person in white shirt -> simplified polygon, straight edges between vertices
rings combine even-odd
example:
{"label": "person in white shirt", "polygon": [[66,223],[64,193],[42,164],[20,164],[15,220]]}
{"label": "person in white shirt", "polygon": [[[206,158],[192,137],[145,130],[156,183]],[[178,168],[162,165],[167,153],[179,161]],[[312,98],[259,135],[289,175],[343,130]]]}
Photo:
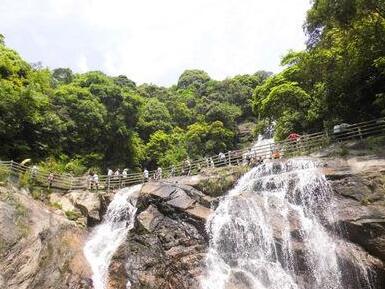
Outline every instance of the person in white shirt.
{"label": "person in white shirt", "polygon": [[33,165],[31,169],[31,173],[32,179],[35,179],[37,177],[38,169],[36,165]]}
{"label": "person in white shirt", "polygon": [[173,164],[171,168],[170,176],[173,177],[175,176],[175,167]]}
{"label": "person in white shirt", "polygon": [[143,172],[144,182],[148,182],[149,176],[149,171],[145,168]]}
{"label": "person in white shirt", "polygon": [[114,180],[115,184],[116,184],[120,187],[121,176],[120,169],[117,169],[114,174]]}
{"label": "person in white shirt", "polygon": [[162,177],[162,168],[160,167],[158,167],[157,172],[157,178],[159,181]]}
{"label": "person in white shirt", "polygon": [[112,177],[113,175],[113,171],[109,168],[108,167],[107,176],[107,186],[108,190],[109,190],[111,182]]}
{"label": "person in white shirt", "polygon": [[219,165],[222,166],[220,165],[225,165],[226,163],[226,157],[224,153],[222,152],[221,152],[218,154],[219,158],[219,162],[220,160]]}
{"label": "person in white shirt", "polygon": [[95,186],[96,190],[98,190],[99,186],[99,178],[97,174],[98,173],[94,173],[92,177],[93,179],[93,183]]}
{"label": "person in white shirt", "polygon": [[128,170],[129,169],[125,168],[122,173],[122,183],[124,187],[126,185],[126,181],[128,174]]}

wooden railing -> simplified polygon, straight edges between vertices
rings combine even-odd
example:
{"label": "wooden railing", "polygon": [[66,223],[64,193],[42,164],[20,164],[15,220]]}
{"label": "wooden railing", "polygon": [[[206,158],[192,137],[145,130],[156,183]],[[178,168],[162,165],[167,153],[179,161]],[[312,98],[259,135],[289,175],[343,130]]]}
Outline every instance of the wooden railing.
{"label": "wooden railing", "polygon": [[[198,174],[202,169],[231,165],[247,165],[259,162],[267,158],[281,157],[285,156],[288,157],[309,154],[333,143],[354,139],[363,139],[369,136],[373,136],[380,135],[385,133],[385,118],[382,118],[350,125],[342,131],[337,133],[330,130],[311,134],[304,134],[297,140],[288,140],[260,145],[254,144],[253,146],[240,150],[230,151],[220,156],[218,155],[181,163],[177,165],[162,169],[162,176],[158,176],[156,170],[148,172],[150,179],[168,178],[177,176]],[[39,169],[34,171],[31,167],[26,166],[13,161],[0,161],[0,179],[23,184],[28,183],[43,187],[50,187],[65,190],[83,189],[90,188],[91,184],[88,176],[75,177],[69,174],[54,174],[53,180],[50,185],[48,180],[49,172]],[[132,173],[125,176],[109,176],[105,175],[99,176],[99,189],[107,190],[124,187],[144,182],[143,173]]]}

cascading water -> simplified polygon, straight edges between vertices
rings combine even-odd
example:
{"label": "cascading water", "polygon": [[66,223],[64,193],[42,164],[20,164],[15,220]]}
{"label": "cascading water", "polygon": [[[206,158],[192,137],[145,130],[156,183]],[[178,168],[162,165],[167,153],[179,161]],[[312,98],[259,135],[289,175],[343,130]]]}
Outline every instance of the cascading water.
{"label": "cascading water", "polygon": [[[338,243],[335,237],[328,232],[334,222],[332,195],[332,189],[314,161],[303,159],[294,159],[286,162],[270,162],[256,167],[242,177],[234,189],[229,192],[220,202],[207,224],[207,229],[211,239],[206,261],[207,267],[207,275],[202,281],[202,289],[339,289],[358,288],[345,283],[339,263],[337,249]],[[359,288],[371,288],[365,285]],[[367,274],[362,270],[361,274]]]}
{"label": "cascading water", "polygon": [[93,272],[92,280],[94,289],[105,289],[108,275],[108,268],[112,257],[114,253],[124,240],[128,232],[133,228],[136,210],[136,199],[142,185],[137,185],[132,187],[122,189],[117,192],[109,206],[101,224],[95,227],[91,235],[84,248],[84,254]]}

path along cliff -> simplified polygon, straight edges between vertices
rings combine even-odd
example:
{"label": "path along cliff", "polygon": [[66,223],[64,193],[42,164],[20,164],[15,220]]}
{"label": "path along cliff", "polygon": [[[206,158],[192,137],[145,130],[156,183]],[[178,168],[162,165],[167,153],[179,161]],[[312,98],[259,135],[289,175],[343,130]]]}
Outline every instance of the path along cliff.
{"label": "path along cliff", "polygon": [[[223,204],[224,196],[247,170],[241,167],[223,167],[197,176],[176,178],[165,181],[147,183],[140,187],[135,198],[135,213],[132,226],[109,259],[104,287],[141,289],[160,288],[211,288],[207,281],[211,274],[207,255],[213,244],[212,231],[207,226],[217,208]],[[53,193],[38,200],[33,199],[27,191],[4,184],[0,191],[0,288],[14,289],[77,288],[82,289],[93,288],[93,272],[83,252],[85,245],[101,222],[114,196],[104,192],[73,191],[66,194]],[[324,224],[325,230],[333,237],[338,265],[343,267],[339,282],[344,285],[343,289],[370,288],[383,289],[385,282],[385,159],[382,155],[343,157],[319,156],[310,160],[319,164],[317,168],[326,179],[331,190],[329,204],[333,204],[333,218]],[[306,285],[316,281],[302,278],[309,269],[306,263],[306,254],[296,218],[289,218],[291,226],[288,232],[293,240],[296,264],[295,270],[301,271],[291,288],[314,288]],[[256,281],[248,278],[244,267],[242,272],[235,271],[242,265],[225,258],[233,256],[218,254],[232,273],[228,273],[222,288],[231,289],[252,289]],[[274,232],[283,232],[280,218],[271,217],[272,241],[277,249],[282,245],[282,239]],[[222,239],[223,248],[231,252],[233,244],[226,239]],[[274,288],[272,281],[257,279],[266,288]],[[276,160],[277,167],[283,168],[288,160]]]}

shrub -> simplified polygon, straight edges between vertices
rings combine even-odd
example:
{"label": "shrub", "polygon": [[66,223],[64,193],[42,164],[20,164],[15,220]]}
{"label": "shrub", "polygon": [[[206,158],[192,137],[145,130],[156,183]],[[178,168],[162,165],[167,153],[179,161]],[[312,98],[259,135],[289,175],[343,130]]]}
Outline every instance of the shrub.
{"label": "shrub", "polygon": [[65,212],[66,217],[70,220],[75,221],[81,217],[82,215],[78,212],[70,210],[66,211]]}
{"label": "shrub", "polygon": [[31,188],[33,184],[32,178],[28,172],[25,172],[19,175],[19,183],[20,187],[27,188],[31,189]]}
{"label": "shrub", "polygon": [[8,167],[3,165],[0,165],[0,182],[6,182],[8,177],[9,177],[10,171]]}
{"label": "shrub", "polygon": [[382,150],[384,150],[383,149],[385,145],[385,136],[371,136],[366,139],[366,143],[369,149],[373,151]]}
{"label": "shrub", "polygon": [[51,202],[51,206],[54,208],[61,210],[62,209],[62,205],[61,204],[57,202],[53,202],[52,204]]}

